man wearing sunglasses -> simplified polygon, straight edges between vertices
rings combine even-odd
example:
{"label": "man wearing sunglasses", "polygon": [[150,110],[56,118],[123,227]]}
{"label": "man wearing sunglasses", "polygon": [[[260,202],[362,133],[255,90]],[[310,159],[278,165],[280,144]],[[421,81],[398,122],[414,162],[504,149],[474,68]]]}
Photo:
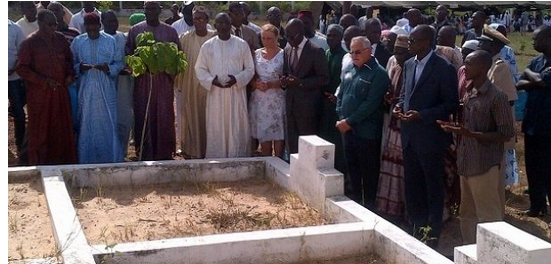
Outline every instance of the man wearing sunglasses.
{"label": "man wearing sunglasses", "polygon": [[346,68],[341,88],[338,93],[336,111],[339,118],[335,126],[343,136],[344,148],[349,176],[345,178],[345,195],[369,209],[374,209],[380,166],[380,153],[383,119],[383,98],[391,82],[384,68],[371,55],[372,50],[370,41],[365,36],[359,36],[352,39],[350,50],[353,64]]}

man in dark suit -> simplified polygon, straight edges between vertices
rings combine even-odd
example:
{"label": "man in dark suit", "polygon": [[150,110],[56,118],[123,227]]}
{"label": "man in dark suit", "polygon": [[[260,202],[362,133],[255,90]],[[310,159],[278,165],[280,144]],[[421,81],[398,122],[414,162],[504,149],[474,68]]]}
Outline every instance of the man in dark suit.
{"label": "man in dark suit", "polygon": [[298,137],[301,135],[316,135],[318,132],[319,116],[321,109],[322,92],[321,87],[327,84],[329,79],[328,67],[323,50],[313,44],[304,37],[303,32],[304,27],[302,22],[297,19],[291,19],[287,25],[286,30],[286,38],[289,44],[284,50],[284,76],[281,77],[281,85],[286,91],[286,108],[287,126],[286,137],[288,149],[290,154],[298,152]]}
{"label": "man in dark suit", "polygon": [[371,18],[363,22],[361,26],[362,30],[371,43],[372,47],[372,54],[377,60],[380,65],[385,69],[389,59],[392,55],[380,41],[381,37],[381,24],[379,20],[375,18]]}
{"label": "man in dark suit", "polygon": [[433,52],[435,29],[427,25],[418,25],[412,32],[409,39],[409,51],[416,56],[405,62],[403,72],[403,85],[399,103],[394,107],[393,114],[402,120],[402,140],[405,176],[405,192],[407,204],[407,213],[413,229],[413,234],[418,238],[427,234],[423,228],[429,227],[427,244],[433,248],[438,245],[438,239],[441,231],[444,202],[444,184],[445,170],[444,153],[452,142],[452,136],[442,131],[435,120],[449,120],[449,116],[458,109],[457,76],[455,68],[444,59]]}
{"label": "man in dark suit", "polygon": [[236,36],[246,41],[250,48],[253,54],[256,49],[260,48],[259,40],[256,32],[252,29],[246,26],[243,26],[243,23],[245,15],[244,10],[241,4],[237,2],[235,2],[229,5],[229,15],[232,21],[232,29],[231,33]]}

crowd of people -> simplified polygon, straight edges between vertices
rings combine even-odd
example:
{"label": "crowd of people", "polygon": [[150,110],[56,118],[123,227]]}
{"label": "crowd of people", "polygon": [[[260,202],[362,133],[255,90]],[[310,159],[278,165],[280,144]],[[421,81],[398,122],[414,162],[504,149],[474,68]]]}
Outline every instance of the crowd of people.
{"label": "crowd of people", "polygon": [[[21,165],[123,162],[132,136],[137,151],[144,161],[173,159],[178,145],[186,159],[248,157],[253,155],[276,156],[288,161],[290,154],[298,152],[298,137],[304,135],[317,135],[335,145],[335,167],[345,175],[344,194],[363,206],[405,226],[416,238],[424,238],[429,246],[437,247],[443,223],[449,216],[450,206],[459,204],[462,237],[465,243],[475,243],[476,223],[504,219],[505,186],[517,182],[514,121],[517,92],[523,90],[527,95],[526,107],[521,111],[525,141],[526,164],[531,206],[525,215],[536,217],[547,213],[546,197],[551,195],[551,27],[544,24],[535,30],[532,37],[534,49],[542,54],[534,58],[527,69],[518,71],[507,34],[509,26],[489,22],[486,12],[478,11],[471,14],[471,28],[464,32],[461,47],[456,46],[457,28],[449,20],[449,9],[443,5],[437,6],[433,24],[429,24],[420,10],[412,8],[395,25],[384,31],[382,22],[369,11],[362,17],[347,12],[327,27],[325,35],[316,30],[312,12],[304,9],[282,26],[282,11],[276,6],[268,8],[266,24],[260,26],[247,19],[251,8],[244,2],[230,4],[228,11],[216,14],[213,26],[209,25],[209,10],[186,1],[182,6],[172,6],[172,16],[163,23],[159,18],[163,7],[156,1],[145,1],[143,12],[130,16],[131,27],[127,35],[118,31],[118,21],[115,11],[98,12],[93,2],[84,2],[82,10],[68,18],[66,8],[58,2],[44,3],[20,2],[24,17],[16,23],[9,20],[9,100],[15,126],[15,138]],[[151,31],[156,41],[174,43],[187,55],[188,68],[177,76],[162,72],[133,77],[123,57],[136,51],[138,34]]]}

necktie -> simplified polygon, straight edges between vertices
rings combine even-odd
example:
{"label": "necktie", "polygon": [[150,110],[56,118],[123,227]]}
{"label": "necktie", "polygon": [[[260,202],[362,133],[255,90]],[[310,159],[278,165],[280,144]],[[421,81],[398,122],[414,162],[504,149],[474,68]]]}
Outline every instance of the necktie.
{"label": "necktie", "polygon": [[292,66],[292,71],[295,72],[297,71],[299,58],[298,57],[298,48],[293,48],[293,60],[292,64],[291,68]]}
{"label": "necktie", "polygon": [[240,28],[236,28],[235,31],[235,35],[240,38],[242,38],[241,33],[241,29]]}

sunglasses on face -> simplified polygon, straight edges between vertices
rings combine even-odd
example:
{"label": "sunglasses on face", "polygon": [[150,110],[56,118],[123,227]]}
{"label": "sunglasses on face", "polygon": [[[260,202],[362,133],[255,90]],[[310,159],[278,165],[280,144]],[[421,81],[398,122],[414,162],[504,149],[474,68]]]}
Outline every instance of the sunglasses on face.
{"label": "sunglasses on face", "polygon": [[366,48],[364,49],[353,51],[348,52],[352,55],[358,55],[362,54],[362,52],[370,48]]}

